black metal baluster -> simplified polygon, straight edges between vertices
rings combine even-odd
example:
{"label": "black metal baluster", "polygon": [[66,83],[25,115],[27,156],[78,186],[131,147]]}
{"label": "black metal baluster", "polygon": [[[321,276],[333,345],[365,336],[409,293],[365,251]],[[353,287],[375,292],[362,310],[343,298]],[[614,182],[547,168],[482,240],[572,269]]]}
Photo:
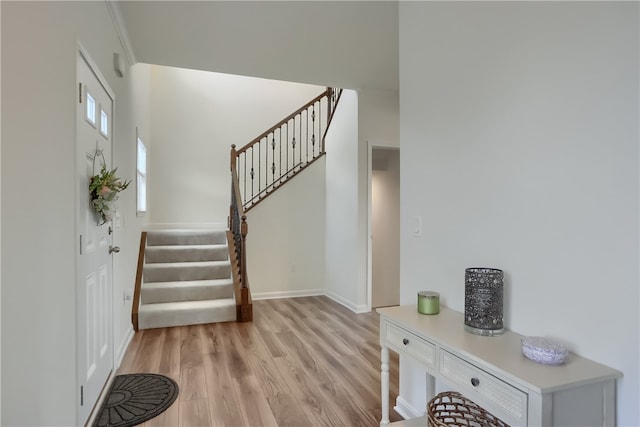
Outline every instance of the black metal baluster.
{"label": "black metal baluster", "polygon": [[322,99],[321,99],[318,104],[318,138],[320,138],[320,148],[319,146],[320,153],[324,153],[324,135],[322,132]]}
{"label": "black metal baluster", "polygon": [[307,134],[305,139],[307,142],[307,149],[306,153],[307,159],[307,163],[309,163],[309,109],[308,107],[305,111],[307,112]]}
{"label": "black metal baluster", "polygon": [[251,146],[251,151],[252,157],[250,174],[251,180],[251,192],[252,190],[251,197],[251,201],[253,201],[254,195],[255,194],[254,191],[254,146]]}
{"label": "black metal baluster", "polygon": [[275,138],[275,129],[272,135],[272,165],[271,169],[272,173],[272,186],[276,185],[275,184],[275,172],[276,168],[275,163],[275,145],[276,147]]}
{"label": "black metal baluster", "polygon": [[258,170],[257,174],[258,178],[258,201],[261,197],[260,198],[261,190],[261,148],[262,144],[260,139],[257,145],[258,145]]}
{"label": "black metal baluster", "polygon": [[293,172],[295,169],[295,157],[296,137],[296,116],[294,116],[293,119],[293,129],[292,150],[292,163],[293,161],[292,168]]}
{"label": "black metal baluster", "polygon": [[313,104],[312,117],[312,139],[311,137],[312,145],[312,158],[315,159],[315,133],[315,103]]}
{"label": "black metal baluster", "polygon": [[242,152],[244,162],[243,175],[244,173],[243,182],[244,189],[243,192],[243,198],[245,202],[243,203],[246,203],[247,199],[247,175],[246,177],[247,171],[247,159],[246,152]]}
{"label": "black metal baluster", "polygon": [[299,161],[298,164],[300,169],[302,165],[302,113],[299,114],[300,118],[299,135],[300,146],[299,149]]}
{"label": "black metal baluster", "polygon": [[282,177],[282,125],[279,130],[279,183],[281,183]]}

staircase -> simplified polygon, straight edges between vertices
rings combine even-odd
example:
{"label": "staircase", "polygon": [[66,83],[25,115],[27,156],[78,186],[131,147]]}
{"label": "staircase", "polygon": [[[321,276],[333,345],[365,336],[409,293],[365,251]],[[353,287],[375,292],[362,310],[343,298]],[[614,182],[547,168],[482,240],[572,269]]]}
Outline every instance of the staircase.
{"label": "staircase", "polygon": [[227,241],[226,231],[196,230],[162,230],[147,232],[144,253],[144,263],[139,298],[138,329],[146,329],[207,323],[236,321],[236,304]]}
{"label": "staircase", "polygon": [[141,236],[131,317],[134,330],[230,321],[249,322],[253,320],[253,307],[247,271],[246,239],[248,231],[247,212],[325,154],[325,138],[342,91],[328,86],[326,90],[246,145],[238,149],[232,144],[230,160],[231,184],[231,199],[228,221],[229,231],[191,230],[167,230],[142,232]]}

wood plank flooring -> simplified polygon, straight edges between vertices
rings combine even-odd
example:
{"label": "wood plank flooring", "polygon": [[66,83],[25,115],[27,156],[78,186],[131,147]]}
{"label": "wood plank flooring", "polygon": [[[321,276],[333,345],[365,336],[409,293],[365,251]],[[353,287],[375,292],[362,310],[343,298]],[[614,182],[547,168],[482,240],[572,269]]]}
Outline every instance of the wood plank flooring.
{"label": "wood plank flooring", "polygon": [[[380,393],[380,375],[379,316],[375,313],[356,314],[326,297],[306,297],[300,298],[254,301],[254,321],[250,323],[224,323],[146,330],[136,333],[117,374],[146,372],[166,374],[180,385],[179,399],[164,413],[145,423],[143,427],[199,427],[212,426],[235,427],[378,426],[381,412]],[[398,356],[390,351],[391,408],[398,394]],[[401,420],[400,416],[391,409],[391,421]]]}

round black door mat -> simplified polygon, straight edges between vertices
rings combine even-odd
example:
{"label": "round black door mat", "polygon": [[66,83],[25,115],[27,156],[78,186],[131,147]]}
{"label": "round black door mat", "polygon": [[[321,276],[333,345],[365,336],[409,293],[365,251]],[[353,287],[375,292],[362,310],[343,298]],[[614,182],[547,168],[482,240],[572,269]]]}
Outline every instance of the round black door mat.
{"label": "round black door mat", "polygon": [[93,427],[131,427],[142,423],[158,415],[171,406],[178,396],[179,388],[176,382],[170,378],[157,374],[127,374],[116,376],[108,395],[105,400]]}

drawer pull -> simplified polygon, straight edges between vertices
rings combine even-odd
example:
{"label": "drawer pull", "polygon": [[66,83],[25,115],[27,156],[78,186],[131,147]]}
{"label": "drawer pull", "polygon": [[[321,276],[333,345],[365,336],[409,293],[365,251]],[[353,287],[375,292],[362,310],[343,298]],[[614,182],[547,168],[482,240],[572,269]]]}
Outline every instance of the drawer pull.
{"label": "drawer pull", "polygon": [[478,378],[473,377],[472,379],[471,377],[471,384],[475,387],[477,387],[478,386],[480,382]]}
{"label": "drawer pull", "polygon": [[408,345],[409,341],[409,339],[405,338],[403,338],[403,341],[402,341],[404,345]]}

